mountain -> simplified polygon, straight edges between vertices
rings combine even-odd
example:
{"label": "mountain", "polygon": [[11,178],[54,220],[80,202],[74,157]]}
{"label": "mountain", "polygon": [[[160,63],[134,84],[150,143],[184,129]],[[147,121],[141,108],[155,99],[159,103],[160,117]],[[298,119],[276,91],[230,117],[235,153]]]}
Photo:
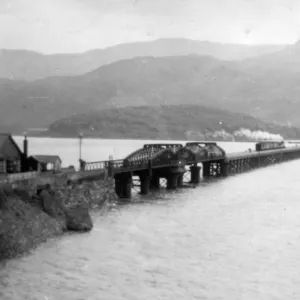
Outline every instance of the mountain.
{"label": "mountain", "polygon": [[238,114],[216,108],[198,105],[185,105],[169,106],[163,105],[158,107],[148,106],[106,109],[77,115],[57,121],[50,125],[49,130],[46,134],[53,136],[68,136],[73,137],[77,136],[79,132],[84,133],[85,137],[117,138],[148,139],[173,139],[177,140],[188,139],[197,139],[203,140],[208,135],[212,136],[218,131],[224,130],[229,133],[234,133],[242,128],[246,128],[252,131],[260,130],[274,134],[280,134],[285,137],[293,139],[300,137],[300,129],[286,127],[267,123],[260,120],[244,114]]}
{"label": "mountain", "polygon": [[[221,62],[215,58],[189,55],[191,56],[157,58],[147,57],[120,61],[104,66],[84,75],[69,77],[53,77],[31,82],[15,81],[0,81],[0,99],[1,103],[0,118],[0,125],[18,130],[22,127],[42,127],[62,118],[89,110],[116,107],[148,105],[179,104],[183,102],[222,105],[225,96],[236,91],[247,84],[248,76],[238,71],[230,69],[231,62]],[[226,105],[230,103],[230,99],[226,99]]]}
{"label": "mountain", "polygon": [[300,103],[298,96],[300,91],[299,76],[295,73],[286,71],[282,77],[280,72],[272,72],[267,76],[260,72],[248,72],[247,67],[239,62],[227,61],[222,61],[210,56],[186,55],[188,56],[160,57],[139,57],[120,61],[105,65],[91,72],[81,75],[69,77],[51,77],[30,82],[6,80],[0,80],[0,125],[7,130],[19,130],[30,127],[44,127],[59,119],[68,117],[74,114],[95,110],[118,107],[149,105],[151,106],[188,104],[201,105],[208,105],[237,112],[246,113],[265,120],[300,126],[299,114],[300,110]]}
{"label": "mountain", "polygon": [[300,71],[300,41],[299,41],[292,45],[289,45],[278,51],[272,53],[268,53],[257,57],[248,58],[240,63],[242,69],[249,73],[255,73],[260,72],[261,75],[277,75],[282,78],[283,74],[295,74],[299,75]]}
{"label": "mountain", "polygon": [[213,43],[205,41],[197,41],[185,39],[160,39],[149,42],[142,42],[122,44],[104,49],[98,49],[76,54],[60,54],[46,55],[32,51],[18,50],[0,50],[0,78],[7,78],[13,80],[23,80],[30,81],[55,76],[71,76],[83,74],[94,70],[103,65],[121,60],[147,56],[159,57],[170,56],[176,56],[192,54],[203,55],[211,55],[222,60],[241,60],[252,57],[256,57],[261,55],[278,51],[286,47],[283,45],[275,45],[255,46]]}

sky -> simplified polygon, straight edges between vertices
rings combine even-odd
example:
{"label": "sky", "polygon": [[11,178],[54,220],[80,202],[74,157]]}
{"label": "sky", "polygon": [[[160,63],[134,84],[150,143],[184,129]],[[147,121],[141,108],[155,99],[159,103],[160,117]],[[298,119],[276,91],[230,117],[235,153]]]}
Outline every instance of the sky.
{"label": "sky", "polygon": [[300,0],[295,0],[0,0],[0,49],[26,49],[48,54],[55,53],[76,53],[98,48],[104,48],[122,43],[141,41],[147,41],[162,38],[188,38],[196,40],[206,40],[214,42],[242,44],[293,44],[300,38]]}

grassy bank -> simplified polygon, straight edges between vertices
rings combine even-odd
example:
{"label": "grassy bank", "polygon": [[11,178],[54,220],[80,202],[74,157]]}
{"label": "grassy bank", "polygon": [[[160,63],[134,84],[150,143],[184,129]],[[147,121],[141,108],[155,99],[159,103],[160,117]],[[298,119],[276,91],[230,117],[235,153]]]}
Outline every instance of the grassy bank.
{"label": "grassy bank", "polygon": [[56,236],[62,233],[66,228],[64,220],[61,218],[53,217],[43,211],[40,205],[32,199],[27,191],[23,190],[21,194],[9,188],[0,188],[0,195],[0,260],[15,257],[24,254],[49,238]]}
{"label": "grassy bank", "polygon": [[91,209],[107,207],[106,204],[113,202],[118,198],[115,193],[113,180],[94,181],[87,182],[61,182],[59,181],[52,183],[52,187],[45,185],[41,187],[33,186],[24,186],[14,189],[9,186],[0,187],[0,261],[6,259],[16,257],[29,251],[48,239],[59,235],[68,230],[85,232],[91,230],[93,226],[89,211]]}

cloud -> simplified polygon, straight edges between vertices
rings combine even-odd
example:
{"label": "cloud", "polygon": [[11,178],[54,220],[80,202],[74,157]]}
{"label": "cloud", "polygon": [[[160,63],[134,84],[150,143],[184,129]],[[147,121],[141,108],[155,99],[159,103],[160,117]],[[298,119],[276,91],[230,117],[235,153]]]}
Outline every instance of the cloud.
{"label": "cloud", "polygon": [[295,0],[209,0],[68,0],[11,0],[6,1],[0,0],[0,48],[23,48],[41,51],[46,53],[61,52],[79,52],[96,48],[101,48],[120,43],[146,40],[164,37],[183,37],[195,39],[234,43],[293,43],[298,36],[300,4]]}

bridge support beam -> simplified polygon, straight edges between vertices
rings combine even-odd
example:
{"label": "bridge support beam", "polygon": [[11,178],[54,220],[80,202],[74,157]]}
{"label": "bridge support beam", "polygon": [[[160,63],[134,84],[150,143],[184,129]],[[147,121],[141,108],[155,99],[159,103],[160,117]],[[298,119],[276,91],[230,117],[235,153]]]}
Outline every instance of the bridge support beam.
{"label": "bridge support beam", "polygon": [[179,175],[177,179],[177,185],[178,187],[182,187],[183,185],[184,174],[180,175]]}
{"label": "bridge support beam", "polygon": [[229,164],[228,161],[225,160],[221,162],[221,176],[227,177],[228,175]]}
{"label": "bridge support beam", "polygon": [[209,177],[211,176],[210,171],[210,161],[206,161],[208,162],[203,162],[203,177]]}
{"label": "bridge support beam", "polygon": [[168,175],[167,180],[167,189],[175,189],[177,188],[177,184],[178,174],[174,173],[172,173]]}
{"label": "bridge support beam", "polygon": [[147,195],[149,193],[150,187],[150,181],[151,177],[148,175],[142,175],[144,176],[140,176],[140,182],[141,192],[140,190],[141,195]]}
{"label": "bridge support beam", "polygon": [[132,189],[132,174],[130,173],[124,173],[120,174],[117,174],[115,177],[115,190],[117,195],[122,199],[131,199]]}
{"label": "bridge support beam", "polygon": [[160,187],[160,177],[156,175],[155,175],[151,177],[150,184],[150,188],[153,189],[159,189]]}
{"label": "bridge support beam", "polygon": [[196,165],[190,167],[191,174],[191,178],[190,182],[193,183],[199,183],[200,181],[200,173],[201,167]]}

